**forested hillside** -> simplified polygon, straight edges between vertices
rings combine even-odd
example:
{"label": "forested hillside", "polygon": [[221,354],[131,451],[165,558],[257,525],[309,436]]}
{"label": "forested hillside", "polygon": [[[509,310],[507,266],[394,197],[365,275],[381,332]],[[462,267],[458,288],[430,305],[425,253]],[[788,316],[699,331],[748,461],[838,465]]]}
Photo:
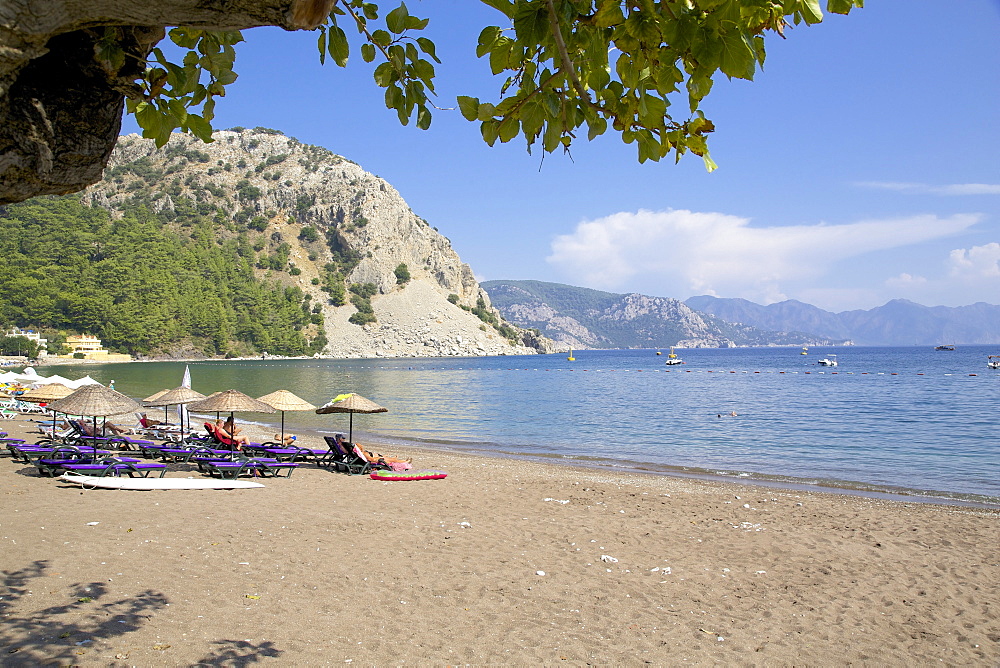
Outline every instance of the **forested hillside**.
{"label": "forested hillside", "polygon": [[0,208],[0,306],[3,324],[94,334],[111,350],[139,354],[154,354],[169,351],[211,355],[268,353],[286,355],[306,354],[321,350],[327,340],[310,307],[310,298],[301,290],[254,277],[253,264],[257,256],[246,235],[229,220],[194,206],[153,213],[143,205],[124,208],[122,217],[113,220],[106,209],[82,205],[78,196],[40,198]]}

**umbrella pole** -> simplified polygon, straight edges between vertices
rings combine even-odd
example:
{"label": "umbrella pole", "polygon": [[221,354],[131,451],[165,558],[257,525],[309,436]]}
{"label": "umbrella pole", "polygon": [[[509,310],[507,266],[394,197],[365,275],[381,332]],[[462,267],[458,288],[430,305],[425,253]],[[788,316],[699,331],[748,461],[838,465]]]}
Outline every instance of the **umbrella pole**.
{"label": "umbrella pole", "polygon": [[284,445],[285,437],[285,411],[281,411],[281,445]]}
{"label": "umbrella pole", "polygon": [[92,433],[95,435],[92,442],[93,448],[93,452],[94,460],[98,459],[97,458],[97,454],[96,421],[97,416],[93,416],[93,428]]}
{"label": "umbrella pole", "polygon": [[353,410],[349,414],[349,441],[353,446]]}

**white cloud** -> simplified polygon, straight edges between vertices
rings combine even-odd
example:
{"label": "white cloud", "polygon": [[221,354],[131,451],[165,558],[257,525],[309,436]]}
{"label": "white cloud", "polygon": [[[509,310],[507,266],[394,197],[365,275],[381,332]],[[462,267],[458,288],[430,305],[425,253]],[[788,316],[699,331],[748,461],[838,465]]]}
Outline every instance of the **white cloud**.
{"label": "white cloud", "polygon": [[887,288],[899,290],[907,290],[921,287],[927,284],[927,278],[920,276],[915,276],[904,272],[897,276],[889,278],[884,282]]}
{"label": "white cloud", "polygon": [[955,249],[949,255],[950,275],[954,277],[968,280],[989,279],[1000,278],[1000,243],[993,242],[982,246],[975,246],[969,249]]}
{"label": "white cloud", "polygon": [[987,184],[977,183],[937,185],[901,182],[863,182],[856,184],[862,187],[903,192],[952,196],[979,195],[1000,195],[1000,184]]}
{"label": "white cloud", "polygon": [[548,261],[561,271],[569,283],[613,291],[633,286],[659,286],[653,294],[670,295],[715,294],[769,303],[783,299],[788,291],[807,287],[799,284],[821,278],[836,262],[869,252],[900,247],[948,236],[966,229],[980,220],[979,215],[959,214],[945,218],[928,215],[836,225],[819,224],[778,227],[751,227],[749,219],[718,213],[704,213],[681,210],[653,211],[641,210],[635,213],[625,212],[590,221],[581,222],[573,233],[555,237]]}

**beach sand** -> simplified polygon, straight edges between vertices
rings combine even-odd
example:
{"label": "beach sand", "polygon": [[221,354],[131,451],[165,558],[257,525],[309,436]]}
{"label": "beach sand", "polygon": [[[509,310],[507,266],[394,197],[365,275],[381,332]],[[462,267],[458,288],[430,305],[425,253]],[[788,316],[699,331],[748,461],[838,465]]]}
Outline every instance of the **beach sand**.
{"label": "beach sand", "polygon": [[[289,479],[265,480],[266,488],[234,491],[83,491],[4,458],[0,463],[0,664],[109,666],[286,664],[295,665],[617,664],[778,666],[793,665],[1000,665],[1000,517],[996,511],[890,501],[641,474],[628,474],[442,452],[398,449],[419,467],[447,470],[446,480],[388,483],[305,465]],[[15,420],[2,425],[14,437],[33,423]],[[168,476],[194,475],[173,464]]]}

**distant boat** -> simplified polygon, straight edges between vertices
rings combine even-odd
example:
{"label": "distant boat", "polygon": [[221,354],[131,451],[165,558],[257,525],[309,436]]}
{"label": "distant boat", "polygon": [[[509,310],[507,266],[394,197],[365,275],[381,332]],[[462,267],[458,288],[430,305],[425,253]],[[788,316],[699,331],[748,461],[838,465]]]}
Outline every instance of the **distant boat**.
{"label": "distant boat", "polygon": [[808,347],[803,347],[801,352],[799,353],[802,355],[808,355]]}
{"label": "distant boat", "polygon": [[678,365],[683,364],[683,361],[676,355],[674,351],[674,347],[672,346],[668,355],[668,358],[665,363],[667,365]]}
{"label": "distant boat", "polygon": [[838,362],[835,355],[827,355],[829,356],[818,361],[818,365],[829,367],[834,367],[838,366]]}
{"label": "distant boat", "polygon": [[568,361],[575,361],[575,359],[572,348],[569,350],[569,354],[567,358]]}
{"label": "distant boat", "polygon": [[987,363],[988,368],[993,369],[1000,369],[1000,355],[989,355]]}
{"label": "distant boat", "polygon": [[939,345],[934,348],[934,350],[939,351],[953,351],[956,349],[954,345]]}

